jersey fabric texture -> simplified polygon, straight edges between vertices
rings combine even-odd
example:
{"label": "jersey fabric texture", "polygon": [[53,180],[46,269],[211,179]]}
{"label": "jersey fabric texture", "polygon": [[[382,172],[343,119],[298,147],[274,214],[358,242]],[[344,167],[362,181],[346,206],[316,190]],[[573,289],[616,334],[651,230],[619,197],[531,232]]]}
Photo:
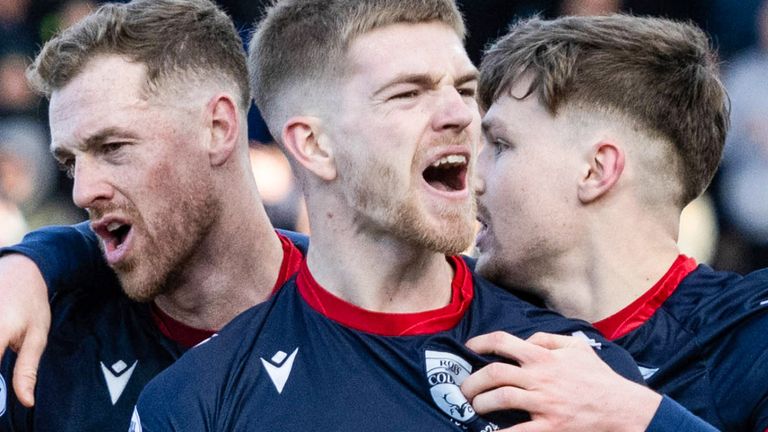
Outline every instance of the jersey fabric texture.
{"label": "jersey fabric texture", "polygon": [[147,386],[141,396],[132,423],[132,431],[274,431],[278,430],[367,431],[426,431],[455,430],[488,431],[528,419],[527,414],[510,411],[495,417],[479,418],[457,387],[471,373],[489,362],[463,347],[468,338],[502,329],[524,338],[538,331],[580,336],[590,341],[599,355],[621,374],[639,382],[638,369],[626,352],[605,340],[585,322],[566,319],[556,313],[533,306],[475,276],[463,258],[450,257],[455,270],[451,303],[444,308],[420,313],[386,314],[361,309],[334,296],[316,283],[304,263],[296,277],[287,283],[272,299],[241,314],[211,340],[191,350]]}
{"label": "jersey fabric texture", "polygon": [[[134,302],[125,296],[116,277],[103,260],[96,237],[85,223],[72,227],[47,228],[31,234],[20,245],[0,250],[0,254],[14,252],[30,256],[41,269],[48,284],[52,311],[52,322],[47,346],[41,361],[35,394],[35,409],[26,409],[16,399],[11,384],[15,355],[10,349],[4,354],[0,373],[6,384],[7,399],[1,394],[0,406],[6,405],[5,413],[0,412],[0,431],[126,431],[139,394],[145,384],[179,358],[190,345],[198,343],[205,332],[198,333],[196,338],[183,338],[190,335],[165,315],[158,315],[151,305]],[[279,233],[284,251],[284,261],[278,281],[281,286],[298,268],[302,254],[293,244],[293,240],[306,249],[306,237],[290,233]],[[72,274],[71,282],[59,277],[68,273]],[[158,326],[158,320],[163,320],[164,326]]]}
{"label": "jersey fabric texture", "polygon": [[651,387],[675,400],[720,430],[765,432],[768,428],[768,268],[743,276],[728,272],[716,271],[705,265],[698,265],[690,258],[680,256],[661,280],[635,302],[616,314],[594,324],[599,330],[629,351],[638,363]]}

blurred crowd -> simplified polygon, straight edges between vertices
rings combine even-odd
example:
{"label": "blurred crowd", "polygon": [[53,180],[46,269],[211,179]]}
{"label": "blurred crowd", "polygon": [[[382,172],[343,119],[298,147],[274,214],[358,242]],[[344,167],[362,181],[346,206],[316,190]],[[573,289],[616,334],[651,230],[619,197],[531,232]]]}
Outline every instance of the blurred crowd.
{"label": "blurred crowd", "polygon": [[[480,62],[483,46],[503,33],[510,21],[535,14],[550,17],[566,14],[603,14],[622,11],[640,15],[655,15],[694,21],[710,34],[721,56],[724,80],[729,90],[732,104],[732,125],[720,173],[706,194],[686,209],[681,227],[681,246],[685,252],[721,268],[744,272],[768,265],[768,0],[458,0],[470,31],[467,46],[473,61]],[[16,242],[29,230],[45,225],[74,223],[85,219],[85,213],[73,206],[70,199],[71,181],[58,169],[48,153],[47,106],[26,84],[25,69],[40,46],[52,35],[76,22],[101,2],[95,0],[0,0],[0,246]],[[275,145],[256,109],[252,109],[249,118],[253,170],[264,202],[275,226],[307,232],[306,217],[300,191],[291,173],[287,159]],[[231,14],[246,41],[252,23],[260,14],[267,0],[218,0],[220,4]]]}

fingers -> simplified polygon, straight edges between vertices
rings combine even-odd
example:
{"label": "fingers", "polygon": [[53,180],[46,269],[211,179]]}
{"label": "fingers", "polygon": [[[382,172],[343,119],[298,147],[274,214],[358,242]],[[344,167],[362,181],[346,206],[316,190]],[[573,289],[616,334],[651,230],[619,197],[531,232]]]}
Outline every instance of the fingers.
{"label": "fingers", "polygon": [[469,340],[466,344],[467,347],[479,354],[494,354],[509,359],[513,360],[523,365],[527,363],[539,360],[544,356],[548,355],[548,350],[542,347],[523,340],[506,332],[500,331],[499,331],[475,337]]}
{"label": "fingers", "polygon": [[462,393],[472,402],[477,395],[493,389],[505,386],[511,386],[523,389],[528,388],[534,384],[529,376],[517,366],[504,363],[491,363],[480,369],[465,379],[461,386]]}
{"label": "fingers", "polygon": [[520,423],[511,427],[500,430],[499,432],[550,432],[562,430],[559,428],[549,426],[544,422],[535,420],[527,422]]}
{"label": "fingers", "polygon": [[472,406],[477,413],[481,415],[493,412],[515,409],[531,412],[540,404],[537,399],[535,394],[520,388],[509,386],[504,386],[478,394],[471,402]]}
{"label": "fingers", "polygon": [[530,343],[549,350],[553,350],[567,348],[589,348],[589,345],[584,341],[575,337],[541,332],[537,332],[525,340]]}
{"label": "fingers", "polygon": [[25,406],[31,408],[34,404],[34,390],[37,378],[37,374],[39,363],[47,341],[47,336],[46,332],[36,328],[31,328],[28,332],[19,351],[14,368],[13,377],[13,384],[16,395],[19,401]]}

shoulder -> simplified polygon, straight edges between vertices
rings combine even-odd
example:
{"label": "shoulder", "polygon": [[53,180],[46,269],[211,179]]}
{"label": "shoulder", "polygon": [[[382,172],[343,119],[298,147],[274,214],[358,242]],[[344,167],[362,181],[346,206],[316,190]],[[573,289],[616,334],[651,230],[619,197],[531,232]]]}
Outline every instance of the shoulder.
{"label": "shoulder", "polygon": [[577,337],[593,347],[600,358],[621,375],[636,382],[644,382],[636,365],[631,356],[622,348],[605,339],[601,334],[588,323],[582,320],[567,318],[553,311],[531,303],[510,292],[505,290],[474,274],[475,288],[475,298],[471,309],[474,314],[472,334],[477,335],[497,330],[502,330],[521,338],[525,339],[538,332],[542,332]]}
{"label": "shoulder", "polygon": [[768,300],[768,270],[764,269],[744,276],[735,273],[722,271],[716,271],[705,265],[701,265],[682,281],[672,296],[663,304],[662,308],[692,332],[698,332],[712,326],[721,326],[727,323],[737,320],[761,306],[761,302]]}
{"label": "shoulder", "polygon": [[152,380],[142,392],[137,405],[137,413],[143,428],[154,430],[182,430],[187,431],[218,430],[221,422],[226,422],[230,413],[239,409],[236,401],[252,399],[250,391],[254,382],[259,380],[261,369],[252,366],[258,363],[258,353],[253,349],[261,343],[268,323],[270,327],[292,320],[292,315],[283,309],[289,306],[292,290],[284,289],[269,300],[244,311],[224,327],[219,333],[188,351],[175,363]]}
{"label": "shoulder", "polygon": [[759,310],[733,323],[715,338],[709,340],[704,348],[708,354],[707,368],[709,381],[716,390],[713,394],[721,416],[728,425],[747,419],[754,419],[754,428],[760,427],[761,431],[768,427],[768,336],[768,303]]}

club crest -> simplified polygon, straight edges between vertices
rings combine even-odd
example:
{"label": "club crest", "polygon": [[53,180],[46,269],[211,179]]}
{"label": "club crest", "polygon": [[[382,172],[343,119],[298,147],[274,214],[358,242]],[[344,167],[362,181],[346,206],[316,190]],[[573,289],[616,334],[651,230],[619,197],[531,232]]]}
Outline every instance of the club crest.
{"label": "club crest", "polygon": [[425,354],[427,379],[430,386],[430,392],[434,401],[441,410],[458,422],[466,423],[475,417],[476,413],[460,390],[459,385],[472,373],[472,367],[463,359],[453,354],[449,353],[427,350]]}

